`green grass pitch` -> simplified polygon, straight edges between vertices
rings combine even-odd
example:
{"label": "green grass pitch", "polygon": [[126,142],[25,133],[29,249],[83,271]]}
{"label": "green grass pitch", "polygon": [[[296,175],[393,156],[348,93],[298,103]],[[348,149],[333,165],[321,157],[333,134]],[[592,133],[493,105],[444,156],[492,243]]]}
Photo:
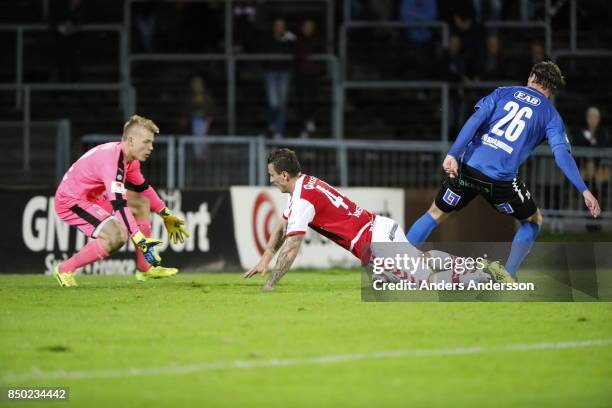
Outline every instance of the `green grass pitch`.
{"label": "green grass pitch", "polygon": [[[42,406],[119,407],[194,406],[331,407],[470,407],[479,406],[510,407],[612,407],[612,303],[377,303],[361,301],[359,272],[335,270],[323,272],[289,272],[274,293],[260,293],[262,278],[245,280],[238,274],[181,274],[166,280],[138,283],[128,277],[106,276],[80,276],[78,289],[61,289],[51,277],[0,275],[0,386],[69,386],[70,402]],[[577,347],[561,347],[566,341],[604,340],[608,343]]]}

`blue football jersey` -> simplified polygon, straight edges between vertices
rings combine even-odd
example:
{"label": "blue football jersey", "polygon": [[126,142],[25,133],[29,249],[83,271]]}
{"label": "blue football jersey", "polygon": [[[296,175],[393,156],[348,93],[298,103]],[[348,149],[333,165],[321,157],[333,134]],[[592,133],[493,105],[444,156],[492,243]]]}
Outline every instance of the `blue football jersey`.
{"label": "blue football jersey", "polygon": [[567,137],[562,119],[557,111],[545,95],[532,88],[524,86],[500,87],[487,96],[478,101],[475,107],[479,115],[484,115],[485,119],[468,145],[462,158],[463,163],[480,171],[493,179],[503,181],[511,180],[517,175],[519,167],[529,156],[536,147],[546,139],[553,152],[560,148],[570,149],[569,141]]}

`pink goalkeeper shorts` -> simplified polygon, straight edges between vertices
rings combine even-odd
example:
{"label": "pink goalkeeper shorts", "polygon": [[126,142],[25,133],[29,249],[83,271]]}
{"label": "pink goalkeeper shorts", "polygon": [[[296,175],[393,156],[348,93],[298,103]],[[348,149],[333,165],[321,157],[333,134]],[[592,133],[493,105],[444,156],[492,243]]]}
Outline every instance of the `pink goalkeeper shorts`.
{"label": "pink goalkeeper shorts", "polygon": [[55,210],[58,216],[66,223],[77,228],[90,237],[96,238],[101,230],[108,221],[115,218],[112,214],[112,207],[111,203],[105,200],[96,201],[80,200],[61,200],[56,197],[55,202]]}

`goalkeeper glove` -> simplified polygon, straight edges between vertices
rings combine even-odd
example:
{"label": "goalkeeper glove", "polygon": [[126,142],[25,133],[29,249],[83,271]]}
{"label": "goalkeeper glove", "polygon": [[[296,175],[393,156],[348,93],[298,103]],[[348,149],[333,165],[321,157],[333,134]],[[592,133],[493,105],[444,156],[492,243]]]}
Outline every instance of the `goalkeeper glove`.
{"label": "goalkeeper glove", "polygon": [[154,247],[162,243],[161,241],[145,237],[139,230],[132,236],[133,243],[139,248],[143,255],[146,261],[153,266],[159,266],[161,263],[161,258]]}
{"label": "goalkeeper glove", "polygon": [[175,215],[166,207],[159,212],[159,214],[162,218],[169,236],[169,241],[175,244],[179,242],[184,243],[184,238],[190,236],[185,227],[184,226],[184,220],[183,220]]}

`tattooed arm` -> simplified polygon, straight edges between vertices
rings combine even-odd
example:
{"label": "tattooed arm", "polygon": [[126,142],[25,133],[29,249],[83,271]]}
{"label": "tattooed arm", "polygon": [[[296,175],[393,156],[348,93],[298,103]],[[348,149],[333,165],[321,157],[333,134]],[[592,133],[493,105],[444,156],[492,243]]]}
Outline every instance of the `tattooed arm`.
{"label": "tattooed arm", "polygon": [[285,240],[285,236],[288,220],[282,219],[277,225],[271,235],[264,252],[258,264],[249,270],[245,272],[243,276],[247,278],[251,277],[258,273],[265,275],[270,262]]}
{"label": "tattooed arm", "polygon": [[268,280],[262,289],[265,291],[271,291],[278,282],[290,268],[298,254],[301,245],[306,234],[300,234],[298,235],[294,235],[287,238],[279,253],[278,258],[272,272],[272,276]]}

